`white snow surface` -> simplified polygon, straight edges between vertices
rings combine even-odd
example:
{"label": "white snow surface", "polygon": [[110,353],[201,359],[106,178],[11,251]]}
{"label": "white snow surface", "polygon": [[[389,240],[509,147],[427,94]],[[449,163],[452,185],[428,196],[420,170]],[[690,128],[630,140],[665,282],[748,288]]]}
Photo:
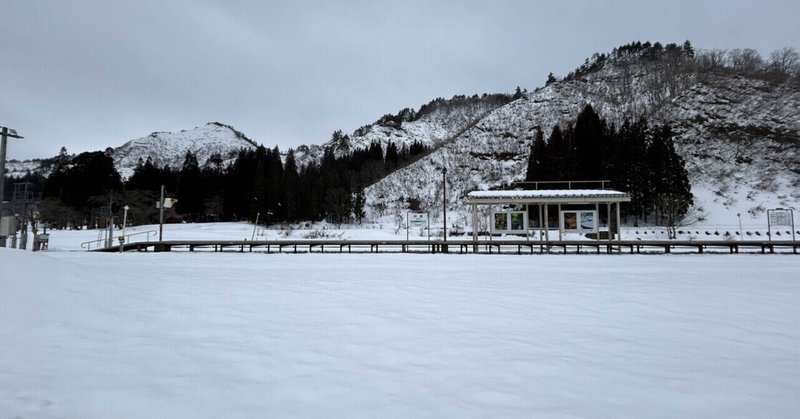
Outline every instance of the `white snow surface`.
{"label": "white snow surface", "polygon": [[[603,417],[791,418],[800,416],[800,328],[800,281],[800,258],[794,255],[535,255],[310,254],[192,253],[187,252],[106,254],[60,251],[34,253],[0,248],[0,417],[40,418],[399,417],[430,418],[467,417]],[[66,248],[77,248],[86,231],[54,233]],[[169,228],[170,238],[190,238],[189,229]],[[194,234],[211,238],[225,233],[220,226]],[[247,234],[247,224],[235,224],[236,235]]]}

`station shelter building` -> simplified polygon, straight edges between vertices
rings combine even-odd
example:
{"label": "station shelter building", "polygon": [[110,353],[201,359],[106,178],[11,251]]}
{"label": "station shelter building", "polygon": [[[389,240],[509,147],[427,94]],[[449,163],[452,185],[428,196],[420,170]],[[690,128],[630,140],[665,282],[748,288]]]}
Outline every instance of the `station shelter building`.
{"label": "station shelter building", "polygon": [[[489,221],[489,229],[492,234],[512,234],[527,235],[532,231],[539,230],[539,238],[546,241],[555,240],[551,235],[551,229],[558,229],[558,241],[570,233],[587,233],[597,239],[614,239],[621,240],[620,229],[620,203],[630,202],[631,198],[627,193],[609,189],[542,189],[540,190],[507,190],[475,191],[468,193],[466,203],[471,206],[473,222],[473,240],[477,241],[479,228],[479,215],[478,206],[488,206],[492,209]],[[604,221],[605,227],[601,235],[601,221]]]}

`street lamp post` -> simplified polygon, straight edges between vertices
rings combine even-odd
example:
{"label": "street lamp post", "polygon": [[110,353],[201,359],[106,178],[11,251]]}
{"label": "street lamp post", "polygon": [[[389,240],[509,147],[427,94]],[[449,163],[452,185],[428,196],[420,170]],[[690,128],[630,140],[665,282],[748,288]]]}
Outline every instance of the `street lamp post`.
{"label": "street lamp post", "polygon": [[[0,127],[0,203],[0,219],[5,215],[4,192],[5,169],[7,142],[7,137],[22,139],[23,137],[17,134],[16,130],[5,127]],[[3,232],[0,231],[0,247],[6,247],[6,237]]]}

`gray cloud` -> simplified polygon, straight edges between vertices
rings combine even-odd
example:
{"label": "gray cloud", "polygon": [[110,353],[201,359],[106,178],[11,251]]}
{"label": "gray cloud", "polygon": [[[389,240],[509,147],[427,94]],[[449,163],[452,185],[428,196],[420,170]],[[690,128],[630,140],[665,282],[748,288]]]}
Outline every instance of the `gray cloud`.
{"label": "gray cloud", "polygon": [[0,66],[0,124],[17,129],[26,139],[9,141],[9,159],[53,156],[63,144],[72,152],[101,149],[156,131],[182,130],[216,120],[229,123],[268,146],[288,147],[326,141],[334,129],[350,131],[387,113],[420,105],[436,97],[489,92],[511,92],[517,85],[531,89],[541,85],[550,71],[563,76],[591,55],[634,40],[691,41],[698,48],[753,47],[766,56],[772,50],[786,46],[798,48],[800,5],[797,1],[674,1],[670,2],[606,1],[537,2],[527,1],[409,1],[403,2],[357,1],[334,2],[318,1],[36,1],[10,1],[4,3],[0,39],[2,62]]}

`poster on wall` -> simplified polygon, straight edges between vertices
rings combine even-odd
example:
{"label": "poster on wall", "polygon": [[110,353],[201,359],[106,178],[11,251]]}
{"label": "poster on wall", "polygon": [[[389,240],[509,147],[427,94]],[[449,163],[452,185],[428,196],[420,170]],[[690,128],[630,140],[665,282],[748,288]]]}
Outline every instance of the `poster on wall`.
{"label": "poster on wall", "polygon": [[593,231],[597,228],[596,219],[597,221],[596,211],[561,211],[561,226],[564,231]]}
{"label": "poster on wall", "polygon": [[527,231],[527,211],[499,211],[493,213],[492,233],[496,233],[525,234]]}
{"label": "poster on wall", "polygon": [[595,230],[595,220],[594,211],[584,211],[580,213],[580,230]]}
{"label": "poster on wall", "polygon": [[525,231],[525,226],[526,212],[510,212],[510,230],[514,232],[521,231]]}
{"label": "poster on wall", "polygon": [[507,213],[503,212],[494,213],[494,231],[507,231]]}
{"label": "poster on wall", "polygon": [[563,215],[564,229],[569,230],[576,230],[578,227],[577,216],[577,212],[564,212]]}

